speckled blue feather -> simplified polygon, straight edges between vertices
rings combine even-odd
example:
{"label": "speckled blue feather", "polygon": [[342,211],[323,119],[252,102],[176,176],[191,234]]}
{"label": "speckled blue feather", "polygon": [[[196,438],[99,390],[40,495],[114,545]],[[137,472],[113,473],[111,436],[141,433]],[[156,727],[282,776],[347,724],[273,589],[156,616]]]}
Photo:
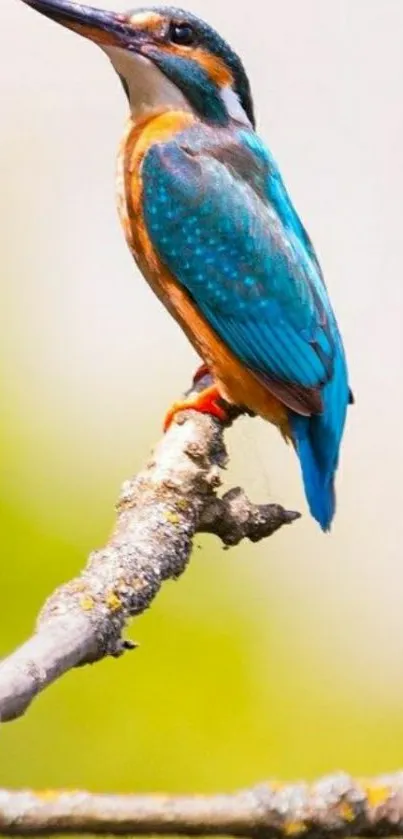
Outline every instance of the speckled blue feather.
{"label": "speckled blue feather", "polygon": [[[274,160],[254,133],[245,129],[213,129],[199,123],[169,142],[151,147],[143,162],[144,216],[149,235],[160,257],[191,296],[205,318],[243,364],[260,376],[275,393],[283,386],[292,396],[282,399],[289,409],[290,425],[301,464],[305,488],[311,512],[324,529],[328,529],[334,513],[334,478],[349,396],[346,365],[342,342],[317,259],[308,236],[289,198]],[[316,394],[316,412],[316,416],[311,394]]]}

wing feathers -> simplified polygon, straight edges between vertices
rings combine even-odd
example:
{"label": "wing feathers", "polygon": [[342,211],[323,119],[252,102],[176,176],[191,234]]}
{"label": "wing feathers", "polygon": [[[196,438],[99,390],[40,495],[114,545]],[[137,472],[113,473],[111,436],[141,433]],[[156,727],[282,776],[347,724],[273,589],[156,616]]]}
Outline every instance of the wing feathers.
{"label": "wing feathers", "polygon": [[319,413],[322,409],[320,389],[331,378],[335,354],[341,341],[318,266],[301,238],[284,224],[269,199],[263,200],[261,189],[266,163],[255,156],[248,183],[246,162],[251,158],[250,148],[244,158],[241,144],[234,149],[233,136],[226,152],[211,154],[211,135],[206,128],[191,128],[184,133],[182,139],[155,146],[148,152],[143,163],[144,201],[144,216],[149,235],[159,255],[174,276],[186,289],[205,318],[241,362],[251,369],[284,404],[300,414]]}

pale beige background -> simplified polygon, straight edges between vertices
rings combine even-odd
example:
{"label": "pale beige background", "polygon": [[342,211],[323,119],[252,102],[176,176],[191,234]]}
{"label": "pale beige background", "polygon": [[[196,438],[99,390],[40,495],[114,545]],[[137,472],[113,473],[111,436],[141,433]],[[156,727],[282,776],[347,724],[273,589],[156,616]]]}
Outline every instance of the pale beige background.
{"label": "pale beige background", "polygon": [[[311,648],[310,679],[319,666],[325,698],[341,678],[347,697],[360,696],[382,716],[403,702],[403,514],[402,510],[403,308],[402,244],[403,144],[403,0],[248,0],[243,4],[220,0],[182,4],[213,22],[243,56],[252,81],[260,130],[280,163],[286,182],[318,250],[345,339],[357,403],[349,413],[338,483],[339,510],[332,535],[323,537],[307,514],[300,523],[260,548],[250,548],[234,562],[233,583],[241,592],[246,574],[254,581],[245,611],[275,589],[281,605],[276,631],[290,633],[295,661]],[[105,57],[95,47],[37,15],[16,0],[0,0],[1,189],[0,194],[0,325],[4,451],[2,468],[7,474],[7,497],[24,505],[39,529],[57,528],[73,546],[78,527],[90,530],[92,486],[100,486],[108,516],[118,481],[145,458],[158,433],[166,406],[187,383],[196,362],[192,350],[136,272],[123,240],[114,207],[114,156],[127,106],[120,85]],[[260,485],[259,494],[306,510],[295,458],[272,429],[245,422],[233,435],[235,454],[232,476],[249,486]],[[15,581],[9,573],[4,583],[10,599]],[[84,508],[70,515],[70,504],[78,498]],[[249,444],[245,426],[258,441]]]}

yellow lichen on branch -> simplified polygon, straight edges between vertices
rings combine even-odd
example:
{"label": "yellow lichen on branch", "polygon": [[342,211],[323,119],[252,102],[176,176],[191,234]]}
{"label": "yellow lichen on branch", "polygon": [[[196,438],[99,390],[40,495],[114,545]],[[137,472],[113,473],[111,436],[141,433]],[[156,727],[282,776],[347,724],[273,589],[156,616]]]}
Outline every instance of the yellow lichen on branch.
{"label": "yellow lichen on branch", "polygon": [[134,795],[93,795],[80,791],[40,792],[0,790],[0,833],[4,836],[83,834],[191,836],[262,837],[266,839],[283,839],[299,837],[308,839],[389,835],[403,837],[403,773],[384,777],[373,781],[357,780],[340,773],[309,784],[282,785],[270,782],[251,789],[227,795],[200,796]]}

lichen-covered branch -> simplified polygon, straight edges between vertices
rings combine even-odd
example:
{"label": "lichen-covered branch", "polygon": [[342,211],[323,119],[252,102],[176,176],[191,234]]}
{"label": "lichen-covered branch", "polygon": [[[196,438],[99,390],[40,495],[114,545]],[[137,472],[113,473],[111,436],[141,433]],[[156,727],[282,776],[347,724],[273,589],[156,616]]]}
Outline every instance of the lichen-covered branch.
{"label": "lichen-covered branch", "polygon": [[74,834],[221,836],[278,839],[293,837],[308,839],[366,836],[403,836],[403,773],[367,781],[357,781],[344,774],[330,776],[312,784],[301,783],[287,786],[267,782],[255,788],[228,795],[178,797],[162,795],[94,795],[84,792],[37,793],[0,790],[0,834],[4,836],[36,836]]}
{"label": "lichen-covered branch", "polygon": [[226,546],[237,545],[244,537],[256,541],[270,535],[283,525],[296,519],[299,515],[276,505],[253,505],[241,489],[233,489],[221,499],[216,495],[221,483],[220,473],[227,459],[223,438],[225,427],[208,416],[187,411],[180,415],[159,444],[145,469],[138,476],[124,483],[117,507],[117,519],[114,531],[105,547],[92,553],[82,574],[52,594],[39,615],[35,635],[0,664],[0,720],[4,722],[22,715],[39,692],[71,668],[100,660],[109,655],[117,657],[134,645],[123,639],[122,634],[127,620],[148,608],[165,580],[179,578],[189,561],[194,534],[201,532],[215,533]]}

